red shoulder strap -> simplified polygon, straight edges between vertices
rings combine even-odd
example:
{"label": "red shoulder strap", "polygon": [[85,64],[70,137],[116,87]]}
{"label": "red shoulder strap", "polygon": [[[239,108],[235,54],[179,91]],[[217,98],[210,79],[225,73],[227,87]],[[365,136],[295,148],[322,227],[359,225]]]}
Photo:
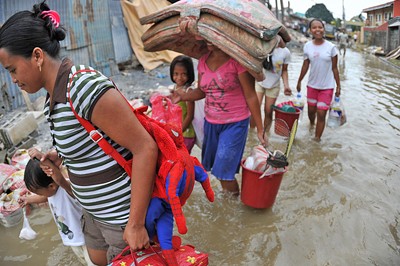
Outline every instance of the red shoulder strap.
{"label": "red shoulder strap", "polygon": [[122,166],[129,176],[131,176],[132,167],[131,163],[126,160],[108,141],[104,139],[102,134],[97,130],[95,128],[88,120],[84,119],[77,114],[73,106],[72,101],[70,95],[70,88],[72,84],[73,78],[79,73],[87,72],[91,72],[98,73],[93,70],[77,70],[71,77],[68,84],[67,89],[67,95],[72,111],[77,119],[80,123],[86,130],[88,132],[90,137],[94,142],[98,144],[101,149],[108,155],[114,158],[120,166]]}

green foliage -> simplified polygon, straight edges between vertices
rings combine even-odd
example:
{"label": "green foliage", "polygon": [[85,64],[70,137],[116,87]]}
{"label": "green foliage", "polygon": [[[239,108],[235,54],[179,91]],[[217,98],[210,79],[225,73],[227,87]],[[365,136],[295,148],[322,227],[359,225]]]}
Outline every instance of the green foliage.
{"label": "green foliage", "polygon": [[305,16],[308,18],[317,18],[322,20],[329,24],[333,21],[334,21],[334,16],[333,18],[332,12],[329,11],[324,4],[316,4],[314,5],[306,11]]}
{"label": "green foliage", "polygon": [[339,28],[340,28],[342,24],[342,20],[340,18],[336,18],[335,22],[334,22],[336,27]]}

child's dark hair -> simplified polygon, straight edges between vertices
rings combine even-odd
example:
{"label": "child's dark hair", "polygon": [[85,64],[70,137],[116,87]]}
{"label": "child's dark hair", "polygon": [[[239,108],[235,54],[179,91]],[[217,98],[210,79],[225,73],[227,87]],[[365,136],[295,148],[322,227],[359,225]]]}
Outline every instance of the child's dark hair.
{"label": "child's dark hair", "polygon": [[45,172],[40,168],[40,162],[36,160],[30,159],[27,164],[25,168],[24,177],[24,181],[27,189],[31,191],[37,189],[43,188],[47,188],[51,183],[54,183],[54,181],[51,177],[47,176]]}
{"label": "child's dark hair", "polygon": [[27,10],[18,12],[10,17],[3,25],[0,29],[0,48],[5,48],[9,53],[27,58],[31,57],[33,49],[36,47],[40,48],[53,58],[58,57],[60,50],[60,41],[64,40],[66,35],[64,29],[60,26],[54,24],[49,16],[44,16],[41,12],[51,10],[44,1],[33,6],[33,11],[27,11]]}
{"label": "child's dark hair", "polygon": [[272,54],[273,53],[269,54],[267,58],[265,60],[264,58],[263,64],[263,68],[267,70],[271,70],[273,69]]}
{"label": "child's dark hair", "polygon": [[186,84],[189,85],[193,83],[195,78],[193,62],[191,58],[187,56],[181,55],[174,58],[170,65],[170,77],[172,82],[175,83],[173,76],[174,70],[176,65],[182,65],[187,70],[188,80]]}

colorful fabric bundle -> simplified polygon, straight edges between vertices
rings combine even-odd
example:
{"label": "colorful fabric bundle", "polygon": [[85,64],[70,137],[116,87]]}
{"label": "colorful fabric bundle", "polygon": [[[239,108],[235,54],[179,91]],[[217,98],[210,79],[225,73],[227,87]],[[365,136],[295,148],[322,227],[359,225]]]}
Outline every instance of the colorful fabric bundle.
{"label": "colorful fabric bundle", "polygon": [[211,43],[219,48],[243,65],[258,80],[263,80],[262,63],[273,50],[279,41],[278,35],[287,42],[291,40],[284,26],[280,23],[266,6],[255,0],[247,0],[243,1],[235,0],[217,0],[213,1],[207,0],[180,1],[157,12],[141,18],[141,25],[154,23],[142,36],[145,51],[153,52],[164,50],[172,50],[198,59],[207,52],[206,41]]}

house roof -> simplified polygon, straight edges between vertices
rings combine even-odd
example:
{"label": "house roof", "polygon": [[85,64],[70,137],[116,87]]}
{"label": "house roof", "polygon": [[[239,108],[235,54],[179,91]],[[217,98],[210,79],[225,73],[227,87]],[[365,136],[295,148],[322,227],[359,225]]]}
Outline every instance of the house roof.
{"label": "house roof", "polygon": [[358,21],[346,21],[346,25],[353,26],[357,26],[361,27],[364,26],[364,22],[360,21],[362,22]]}
{"label": "house roof", "polygon": [[397,21],[392,24],[388,25],[388,27],[400,27],[400,21]]}
{"label": "house roof", "polygon": [[393,6],[394,1],[390,1],[392,2],[389,2],[379,5],[363,9],[362,12],[365,13],[372,11],[373,11],[377,10],[382,9]]}

